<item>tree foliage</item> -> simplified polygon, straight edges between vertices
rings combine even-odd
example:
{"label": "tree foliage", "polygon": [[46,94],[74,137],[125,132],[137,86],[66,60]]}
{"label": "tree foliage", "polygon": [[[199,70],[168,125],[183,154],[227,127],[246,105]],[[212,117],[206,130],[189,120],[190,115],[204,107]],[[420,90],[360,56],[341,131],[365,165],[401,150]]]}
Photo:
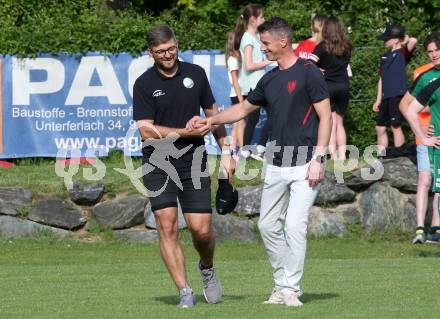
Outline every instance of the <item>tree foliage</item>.
{"label": "tree foliage", "polygon": [[[175,0],[171,1],[151,0],[0,0],[0,53],[22,56],[34,56],[40,53],[84,53],[90,51],[100,51],[106,53],[128,52],[137,56],[146,49],[145,35],[151,26],[159,24],[168,24],[174,29],[181,49],[223,49],[226,39],[226,33],[233,29],[236,20],[247,1],[217,0]],[[422,41],[431,30],[440,28],[440,2],[429,0],[320,0],[313,1],[293,0],[253,1],[265,4],[267,18],[274,16],[284,17],[292,26],[296,40],[307,38],[310,34],[310,19],[312,14],[317,12],[341,17],[348,30],[351,40],[355,47],[351,61],[354,77],[351,81],[351,99],[347,122],[350,143],[363,147],[375,142],[374,124],[371,104],[375,97],[379,56],[384,51],[383,44],[375,39],[387,23],[398,22],[405,26],[409,34],[417,36]],[[423,50],[419,50],[418,58],[413,62],[412,66],[425,61]]]}

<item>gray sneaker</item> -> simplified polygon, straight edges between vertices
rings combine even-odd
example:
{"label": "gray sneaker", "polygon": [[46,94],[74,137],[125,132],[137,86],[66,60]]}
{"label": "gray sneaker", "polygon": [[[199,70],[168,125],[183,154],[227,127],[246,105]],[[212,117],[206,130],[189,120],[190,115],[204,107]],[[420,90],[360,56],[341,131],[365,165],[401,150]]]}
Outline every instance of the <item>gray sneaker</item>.
{"label": "gray sneaker", "polygon": [[190,287],[186,287],[181,289],[180,288],[179,295],[180,301],[178,305],[176,306],[179,308],[187,308],[194,307],[196,303],[196,299],[191,288]]}
{"label": "gray sneaker", "polygon": [[199,263],[199,269],[200,273],[204,286],[203,293],[207,303],[217,303],[220,301],[222,294],[222,288],[220,282],[216,276],[214,268],[202,269],[201,267],[201,263]]}

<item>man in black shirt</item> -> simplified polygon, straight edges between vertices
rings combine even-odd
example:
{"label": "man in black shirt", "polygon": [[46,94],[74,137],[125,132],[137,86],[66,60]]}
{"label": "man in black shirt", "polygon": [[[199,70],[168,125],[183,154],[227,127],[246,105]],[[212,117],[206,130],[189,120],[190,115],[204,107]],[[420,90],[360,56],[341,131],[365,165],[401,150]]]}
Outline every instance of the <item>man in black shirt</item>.
{"label": "man in black shirt", "polygon": [[324,176],[324,161],[330,136],[332,122],[328,90],[321,72],[313,63],[299,59],[294,53],[291,45],[292,39],[292,31],[285,20],[278,18],[273,18],[258,27],[263,50],[269,60],[277,61],[278,67],[264,75],[255,88],[243,103],[234,106],[208,119],[194,118],[187,124],[187,128],[205,130],[214,125],[235,122],[258,110],[261,105],[269,105],[272,111],[268,120],[272,129],[269,138],[273,146],[268,148],[266,155],[267,165],[261,203],[259,227],[273,270],[275,286],[269,299],[264,303],[275,304],[284,304],[288,306],[302,306],[299,297],[302,293],[300,286],[305,257],[308,214],[318,192],[317,186]]}
{"label": "man in black shirt", "polygon": [[[155,62],[154,66],[141,75],[135,82],[133,90],[133,117],[137,122],[143,142],[143,175],[144,184],[148,191],[158,230],[161,255],[179,291],[180,302],[177,307],[185,308],[195,306],[195,297],[187,281],[184,257],[178,237],[177,198],[181,204],[186,223],[191,233],[194,245],[200,256],[199,269],[204,285],[204,295],[207,303],[218,303],[222,294],[222,289],[213,268],[213,260],[215,241],[211,225],[211,202],[210,179],[207,168],[207,156],[202,135],[209,133],[210,128],[194,129],[190,130],[185,128],[187,121],[200,113],[201,106],[206,116],[213,116],[218,112],[209,83],[203,68],[193,64],[178,61],[178,45],[173,31],[167,25],[151,29],[147,34],[148,50]],[[226,132],[222,124],[213,132],[219,144],[223,149]],[[233,171],[227,170],[222,166],[228,175]]]}

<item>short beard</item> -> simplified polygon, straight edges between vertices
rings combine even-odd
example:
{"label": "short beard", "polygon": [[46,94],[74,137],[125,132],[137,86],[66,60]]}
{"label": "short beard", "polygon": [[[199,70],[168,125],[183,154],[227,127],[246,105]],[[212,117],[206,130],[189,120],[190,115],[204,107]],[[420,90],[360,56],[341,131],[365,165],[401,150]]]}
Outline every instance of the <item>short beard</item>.
{"label": "short beard", "polygon": [[156,67],[161,70],[165,72],[167,72],[171,71],[176,67],[177,63],[177,59],[176,59],[171,67],[167,67],[162,64],[161,62],[157,63],[156,62]]}

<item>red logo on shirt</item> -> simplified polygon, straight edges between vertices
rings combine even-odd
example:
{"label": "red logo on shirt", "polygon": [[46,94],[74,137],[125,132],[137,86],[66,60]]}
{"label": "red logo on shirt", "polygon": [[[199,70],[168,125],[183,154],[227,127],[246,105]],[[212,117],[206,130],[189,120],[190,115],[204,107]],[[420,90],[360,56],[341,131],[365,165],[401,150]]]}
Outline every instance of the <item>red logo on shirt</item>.
{"label": "red logo on shirt", "polygon": [[296,87],[296,82],[297,84],[296,80],[293,80],[289,81],[287,86],[289,94],[293,92],[294,91]]}

